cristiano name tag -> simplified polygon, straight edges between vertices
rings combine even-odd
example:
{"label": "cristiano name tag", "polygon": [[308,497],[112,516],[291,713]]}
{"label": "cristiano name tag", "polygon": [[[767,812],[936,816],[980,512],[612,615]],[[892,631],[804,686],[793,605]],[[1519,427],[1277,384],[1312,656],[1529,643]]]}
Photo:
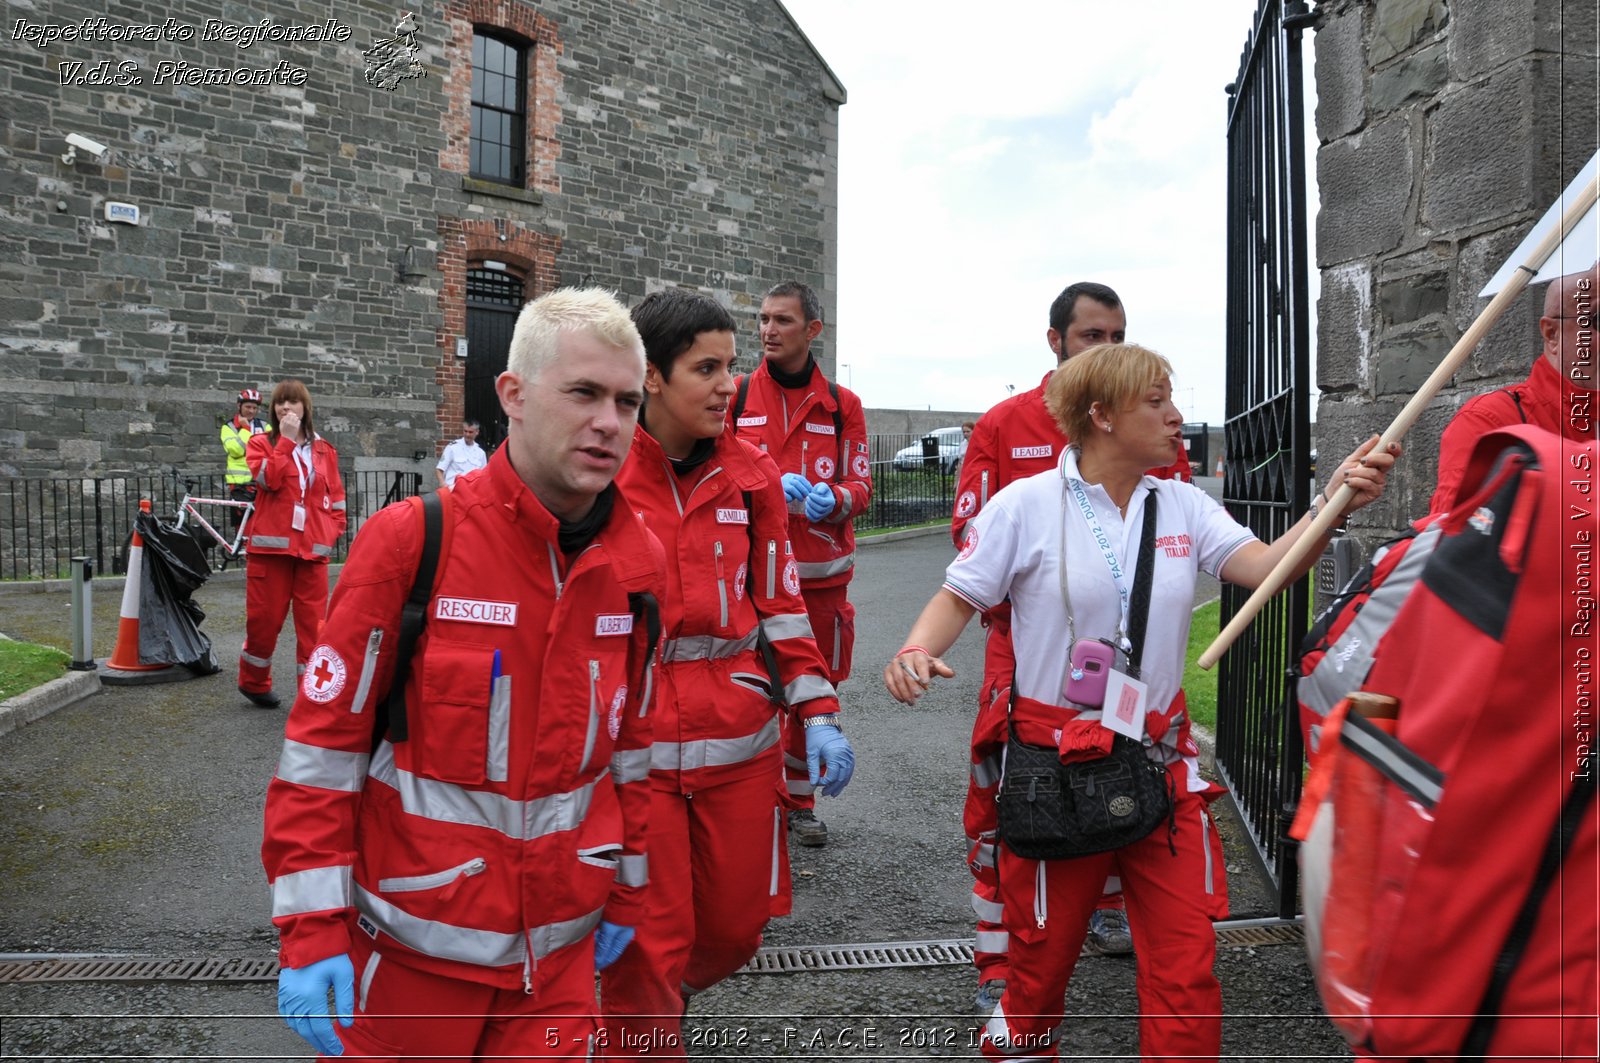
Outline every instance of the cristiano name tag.
{"label": "cristiano name tag", "polygon": [[632,634],[634,619],[633,614],[605,614],[596,616],[595,636],[599,637],[610,636],[622,636]]}
{"label": "cristiano name tag", "polygon": [[435,619],[502,626],[516,626],[517,603],[441,597],[436,600]]}
{"label": "cristiano name tag", "polygon": [[832,436],[836,434],[833,424],[823,424],[807,423],[805,427],[807,432]]}

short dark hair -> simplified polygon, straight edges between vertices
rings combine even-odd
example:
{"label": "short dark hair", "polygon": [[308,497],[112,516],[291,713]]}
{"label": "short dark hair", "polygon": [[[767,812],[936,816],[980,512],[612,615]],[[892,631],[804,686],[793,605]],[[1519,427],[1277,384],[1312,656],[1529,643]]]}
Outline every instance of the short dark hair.
{"label": "short dark hair", "polygon": [[807,322],[823,320],[823,310],[821,301],[813,288],[803,282],[795,281],[786,281],[773,286],[766,294],[764,299],[779,297],[794,297],[798,299]]}
{"label": "short dark hair", "polygon": [[669,379],[672,365],[680,355],[691,347],[699,335],[706,332],[735,331],[735,322],[728,310],[708,296],[682,289],[665,289],[649,295],[631,310],[632,319],[642,338],[648,362],[656,367],[664,379]]}
{"label": "short dark hair", "polygon": [[463,428],[482,428],[479,420],[475,418],[465,418],[463,421]]}
{"label": "short dark hair", "polygon": [[1064,334],[1074,318],[1076,302],[1080,296],[1087,296],[1111,309],[1121,309],[1122,303],[1116,292],[1108,286],[1094,282],[1077,282],[1063,289],[1049,307],[1049,327],[1059,334]]}

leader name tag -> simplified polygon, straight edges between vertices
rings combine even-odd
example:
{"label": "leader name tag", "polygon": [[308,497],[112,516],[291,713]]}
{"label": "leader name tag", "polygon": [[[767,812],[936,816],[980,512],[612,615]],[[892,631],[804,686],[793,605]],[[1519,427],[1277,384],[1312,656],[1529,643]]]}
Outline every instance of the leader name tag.
{"label": "leader name tag", "polygon": [[1101,725],[1111,730],[1137,740],[1143,740],[1147,695],[1147,685],[1140,681],[1114,669],[1108,673],[1102,710]]}

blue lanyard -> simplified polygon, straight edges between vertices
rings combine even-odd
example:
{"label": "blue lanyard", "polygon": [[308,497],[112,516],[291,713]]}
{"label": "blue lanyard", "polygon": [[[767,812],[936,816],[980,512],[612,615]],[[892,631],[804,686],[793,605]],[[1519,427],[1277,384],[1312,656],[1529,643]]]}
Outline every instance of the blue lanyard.
{"label": "blue lanyard", "polygon": [[[1068,477],[1067,483],[1094,539],[1109,568],[1121,602],[1121,617],[1119,621],[1118,640],[1125,652],[1131,651],[1131,643],[1127,636],[1127,623],[1131,601],[1130,592],[1126,585],[1124,572],[1109,539],[1083,487],[1081,480]],[[1063,556],[1061,562],[1064,567],[1067,559]]]}

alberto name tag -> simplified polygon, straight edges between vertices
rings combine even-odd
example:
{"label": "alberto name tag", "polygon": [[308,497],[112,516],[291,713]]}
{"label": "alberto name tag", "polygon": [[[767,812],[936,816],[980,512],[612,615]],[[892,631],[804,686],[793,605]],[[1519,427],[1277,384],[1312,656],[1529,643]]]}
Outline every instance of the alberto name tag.
{"label": "alberto name tag", "polygon": [[769,421],[766,415],[761,416],[743,417],[738,418],[736,422],[736,427],[755,427],[764,425]]}
{"label": "alberto name tag", "polygon": [[835,427],[831,424],[824,424],[806,423],[806,430],[811,433],[827,435],[832,436],[836,434]]}
{"label": "alberto name tag", "polygon": [[596,637],[621,636],[632,634],[634,619],[633,614],[608,614],[597,615],[595,633]]}
{"label": "alberto name tag", "polygon": [[1012,459],[1047,458],[1052,457],[1054,448],[1050,445],[1029,447],[1016,447],[1012,449],[1011,455]]}
{"label": "alberto name tag", "polygon": [[517,603],[441,597],[436,600],[435,619],[502,626],[516,626]]}
{"label": "alberto name tag", "polygon": [[716,510],[717,523],[747,525],[749,521],[748,509],[720,508]]}

